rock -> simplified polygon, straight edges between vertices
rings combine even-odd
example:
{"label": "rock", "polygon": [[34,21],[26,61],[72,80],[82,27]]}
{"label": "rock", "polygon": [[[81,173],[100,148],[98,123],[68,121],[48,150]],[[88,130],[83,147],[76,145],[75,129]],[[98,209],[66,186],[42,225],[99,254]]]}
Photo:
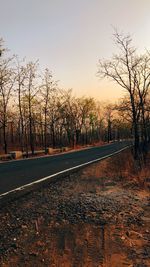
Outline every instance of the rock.
{"label": "rock", "polygon": [[12,156],[13,159],[19,159],[23,157],[22,151],[12,151],[8,153]]}
{"label": "rock", "polygon": [[37,257],[38,255],[38,253],[36,252],[29,252],[29,255],[32,256]]}
{"label": "rock", "polygon": [[15,243],[11,243],[10,246],[11,248],[16,249],[17,249],[17,244]]}

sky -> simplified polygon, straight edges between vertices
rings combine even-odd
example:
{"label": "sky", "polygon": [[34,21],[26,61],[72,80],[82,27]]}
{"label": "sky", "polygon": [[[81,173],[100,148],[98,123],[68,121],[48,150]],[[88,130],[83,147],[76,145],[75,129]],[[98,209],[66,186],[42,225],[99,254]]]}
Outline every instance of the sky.
{"label": "sky", "polygon": [[110,58],[116,50],[113,41],[113,26],[122,32],[131,34],[133,38],[133,43],[142,52],[145,48],[150,49],[150,36],[149,32],[150,26],[150,0],[0,0],[0,35],[4,40],[7,47],[21,58],[25,57],[29,60],[34,60],[39,59],[41,68],[48,68],[54,73],[54,77],[58,80],[61,87],[68,89],[72,88],[76,96],[92,96],[98,100],[113,101],[121,97],[124,92],[119,86],[115,86],[114,83],[99,79],[96,74],[98,69],[97,67],[99,59]]}

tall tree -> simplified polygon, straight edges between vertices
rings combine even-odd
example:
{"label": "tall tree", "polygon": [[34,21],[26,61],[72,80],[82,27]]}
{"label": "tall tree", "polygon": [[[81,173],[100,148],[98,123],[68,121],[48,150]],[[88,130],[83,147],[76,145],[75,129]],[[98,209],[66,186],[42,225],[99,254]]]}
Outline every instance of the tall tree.
{"label": "tall tree", "polygon": [[39,85],[37,82],[38,78],[37,70],[38,66],[38,62],[37,61],[35,62],[29,62],[26,66],[27,70],[26,89],[25,99],[27,104],[28,113],[29,131],[30,148],[33,155],[34,153],[35,138],[34,131],[34,113],[35,111],[34,106],[36,102],[35,100],[36,96],[39,91],[40,90]]}
{"label": "tall tree", "polygon": [[23,102],[22,104],[26,91],[26,87],[27,74],[28,70],[24,63],[25,60],[20,61],[18,57],[16,57],[16,77],[15,89],[17,93],[17,104],[19,111],[19,136],[22,153],[24,150],[25,145],[24,142],[24,127],[25,121],[24,123],[23,108]]}
{"label": "tall tree", "polygon": [[1,121],[3,132],[3,134],[4,150],[6,154],[8,150],[7,143],[7,136],[6,132],[7,124],[7,117],[8,107],[12,91],[15,80],[15,78],[14,71],[12,65],[14,57],[7,57],[5,53],[6,51],[5,49],[1,48],[0,49],[0,50],[4,52],[1,52],[0,61],[0,93],[1,111]]}
{"label": "tall tree", "polygon": [[50,115],[54,114],[54,104],[52,110],[50,110],[52,105],[51,105],[52,103],[50,102],[54,101],[57,94],[57,81],[54,81],[53,78],[52,73],[48,70],[50,69],[46,69],[44,74],[43,81],[41,88],[42,103],[43,107],[44,117],[44,141],[45,153],[47,153],[47,131],[49,127],[49,124],[51,124],[51,127],[53,139],[53,147],[55,147],[55,143],[54,122],[53,124],[54,119],[52,117],[51,119],[51,123],[49,122],[48,121]]}
{"label": "tall tree", "polygon": [[[132,113],[132,121],[134,132],[134,156],[136,160],[138,158],[140,145],[139,144],[140,140],[139,131],[139,126],[140,116],[141,110],[145,100],[144,99],[148,92],[149,84],[149,61],[143,61],[143,56],[138,56],[136,50],[132,45],[132,39],[130,35],[125,36],[115,32],[114,36],[116,45],[119,49],[118,54],[114,55],[111,60],[105,60],[99,61],[99,68],[98,75],[109,78],[114,81],[124,89],[128,94],[130,101],[130,105]],[[141,84],[141,79],[143,80],[142,85]],[[141,68],[143,70],[141,73]]]}

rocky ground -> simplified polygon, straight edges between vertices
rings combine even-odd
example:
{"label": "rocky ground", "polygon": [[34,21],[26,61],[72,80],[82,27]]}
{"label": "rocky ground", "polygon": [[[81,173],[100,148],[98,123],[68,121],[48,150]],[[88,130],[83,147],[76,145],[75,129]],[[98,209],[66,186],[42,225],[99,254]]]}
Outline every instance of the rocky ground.
{"label": "rocky ground", "polygon": [[0,210],[0,266],[7,267],[49,267],[53,266],[62,267],[120,267],[124,266],[141,267],[150,266],[150,213],[149,204],[150,200],[149,196],[150,180],[150,159],[147,160],[147,166],[141,170],[134,166],[129,150],[117,156],[89,166],[67,177],[57,180],[42,188],[28,194],[8,204]]}

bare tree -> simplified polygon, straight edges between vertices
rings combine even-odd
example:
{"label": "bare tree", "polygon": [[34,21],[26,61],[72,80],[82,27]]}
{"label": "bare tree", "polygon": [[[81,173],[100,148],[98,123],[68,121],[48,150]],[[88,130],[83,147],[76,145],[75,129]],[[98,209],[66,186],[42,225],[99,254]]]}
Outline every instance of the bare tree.
{"label": "bare tree", "polygon": [[150,86],[150,57],[149,53],[146,52],[145,54],[141,56],[141,61],[140,59],[139,63],[135,69],[133,69],[134,76],[136,81],[137,92],[139,99],[139,106],[141,125],[141,134],[143,146],[143,151],[147,152],[146,151],[148,138],[147,133],[146,113],[146,105],[149,94]]}
{"label": "bare tree", "polygon": [[30,146],[32,154],[34,154],[34,142],[35,144],[34,136],[35,138],[34,131],[34,114],[35,110],[34,108],[36,103],[35,98],[37,94],[39,91],[39,85],[37,82],[37,73],[38,63],[37,61],[35,62],[30,62],[26,65],[27,71],[26,87],[26,91],[24,99],[25,102],[26,100],[28,113],[29,130],[29,134]]}
{"label": "bare tree", "polygon": [[112,141],[112,130],[113,116],[114,106],[112,104],[108,104],[103,108],[105,108],[105,112],[104,113],[106,121],[107,127],[107,142],[110,143],[108,142]]}
{"label": "bare tree", "polygon": [[23,108],[23,104],[22,102],[24,98],[26,90],[25,86],[26,84],[27,77],[27,73],[28,69],[27,68],[24,64],[24,62],[25,60],[20,61],[17,56],[16,59],[16,71],[15,69],[16,74],[16,78],[15,89],[17,92],[17,103],[19,110],[19,126],[20,130],[19,132],[19,136],[21,148],[22,151],[24,151],[24,145],[25,147],[24,140],[24,123]]}
{"label": "bare tree", "polygon": [[[50,114],[51,116],[51,127],[53,138],[53,145],[55,148],[55,141],[54,122],[54,116],[52,119],[52,114],[54,114],[54,108],[55,110],[54,103],[52,105],[52,101],[53,103],[57,94],[57,81],[54,81],[53,78],[52,73],[47,69],[46,68],[43,79],[43,83],[41,87],[41,91],[43,107],[44,117],[44,141],[45,153],[47,153],[47,131],[49,127],[48,118],[49,120]],[[53,106],[52,111],[50,106]]]}
{"label": "bare tree", "polygon": [[[114,81],[124,89],[128,93],[130,101],[130,105],[132,113],[132,121],[134,132],[134,155],[136,160],[138,157],[140,144],[139,146],[140,139],[139,141],[139,125],[141,109],[144,103],[144,99],[147,94],[149,86],[149,75],[147,71],[148,69],[149,60],[143,61],[143,56],[138,56],[135,49],[132,45],[132,39],[129,35],[125,36],[120,34],[117,31],[114,35],[116,44],[119,49],[118,55],[114,55],[111,60],[107,60],[99,61],[99,68],[98,75],[102,77],[107,77]],[[143,84],[141,88],[141,78],[143,75]],[[142,74],[140,69],[143,69]]]}
{"label": "bare tree", "polygon": [[[2,52],[0,59],[0,92],[1,110],[1,121],[3,132],[3,134],[4,150],[6,154],[8,149],[7,146],[7,137],[6,133],[7,123],[7,119],[8,105],[10,100],[11,94],[13,87],[15,79],[14,70],[13,72],[12,64],[14,57],[5,57],[5,53],[3,54]],[[1,51],[5,51],[6,50],[1,48]]]}

